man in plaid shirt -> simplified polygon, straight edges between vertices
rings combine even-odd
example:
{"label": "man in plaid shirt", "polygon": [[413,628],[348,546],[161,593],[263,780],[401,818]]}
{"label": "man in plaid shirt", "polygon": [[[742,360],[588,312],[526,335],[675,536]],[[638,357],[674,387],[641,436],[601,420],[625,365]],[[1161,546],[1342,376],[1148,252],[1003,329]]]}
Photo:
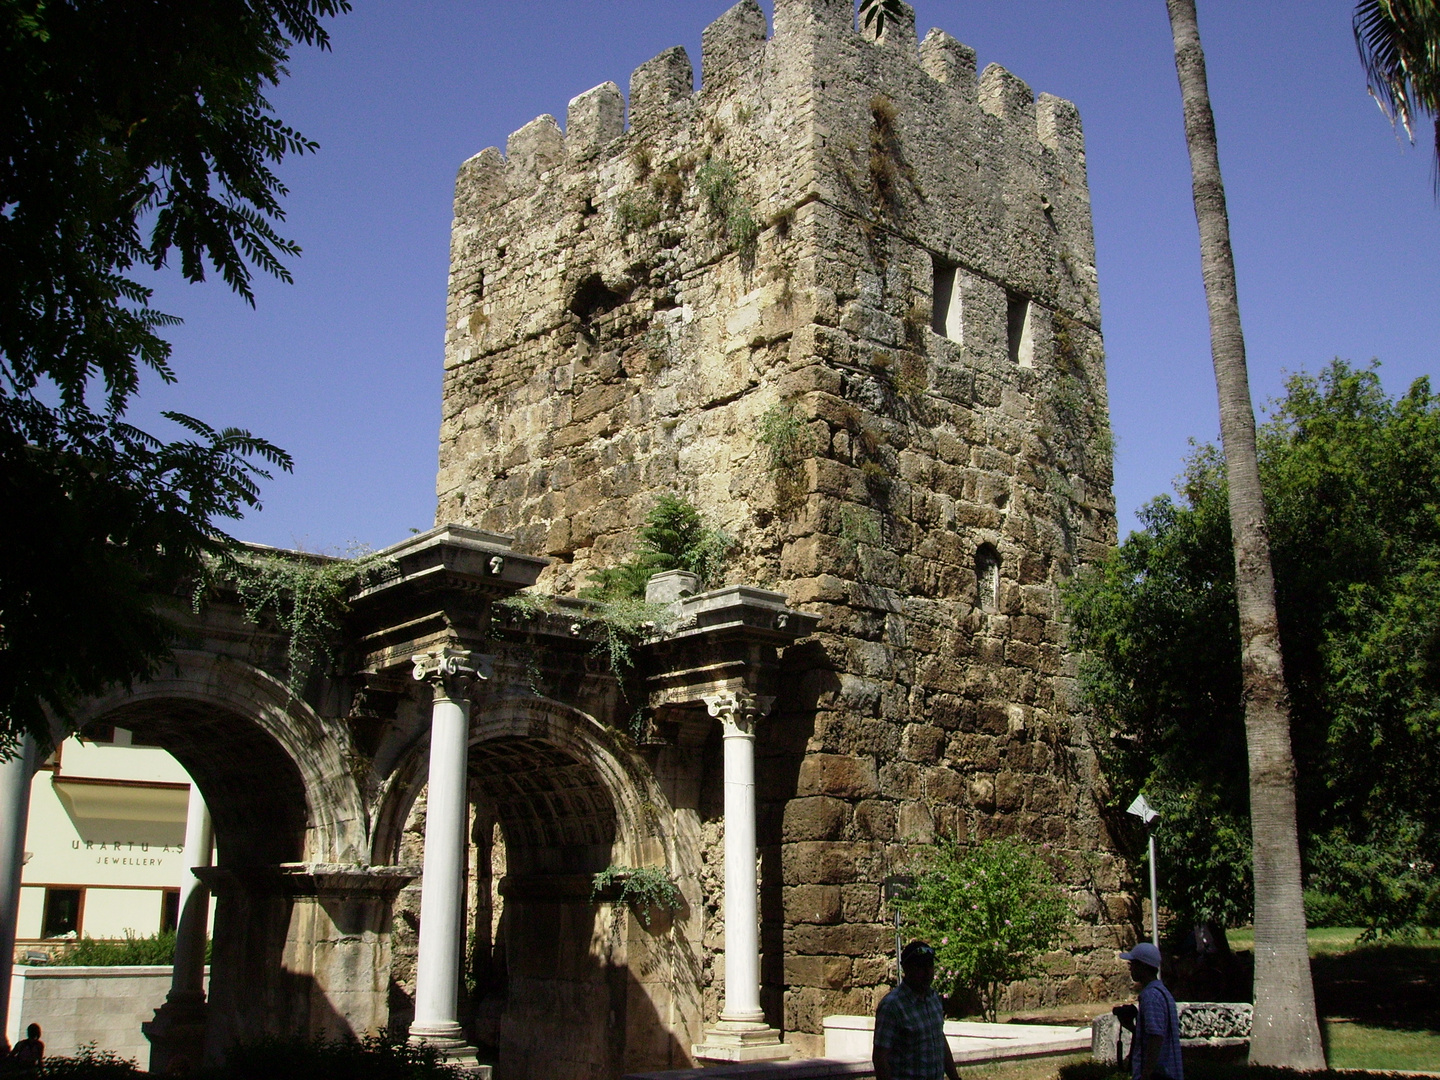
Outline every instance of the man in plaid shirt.
{"label": "man in plaid shirt", "polygon": [[874,1033],[873,1056],[876,1080],[959,1080],[958,1073],[943,1030],[944,1010],[941,998],[933,989],[935,951],[923,941],[913,941],[902,951],[901,964],[903,979],[901,984],[887,994],[877,1009]]}

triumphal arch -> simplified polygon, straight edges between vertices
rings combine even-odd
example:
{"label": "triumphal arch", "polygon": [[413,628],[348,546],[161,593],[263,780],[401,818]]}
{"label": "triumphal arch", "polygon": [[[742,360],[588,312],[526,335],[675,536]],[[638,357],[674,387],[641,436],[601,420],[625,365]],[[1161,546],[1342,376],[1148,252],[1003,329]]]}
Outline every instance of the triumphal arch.
{"label": "triumphal arch", "polygon": [[[503,1077],[593,1076],[818,1051],[823,1015],[869,1012],[893,978],[894,927],[883,889],[936,840],[1016,835],[1048,847],[1077,912],[1069,941],[1046,961],[1047,976],[1011,989],[1013,1005],[1102,997],[1122,985],[1114,953],[1135,919],[1128,878],[1099,817],[1094,761],[1075,711],[1075,658],[1066,652],[1059,585],[1114,543],[1111,458],[1084,143],[1077,109],[993,65],[977,76],[973,51],[937,29],[918,42],[912,15],[887,20],[881,38],[857,28],[852,0],[775,0],[773,26],[754,0],[743,0],[704,31],[698,91],[690,58],[677,48],[571,101],[564,125],[545,115],[461,165],[456,185],[436,528],[381,552],[380,570],[352,595],[340,663],[297,693],[287,685],[284,635],[222,597],[203,611],[168,671],[134,691],[89,704],[85,720],[121,721],[172,751],[195,777],[214,813],[219,859],[200,873],[217,903],[209,1000],[178,992],[152,1026],[158,1045],[200,1039],[210,1057],[252,1034],[407,1031],[463,1061],[495,1060]],[[682,496],[735,541],[717,588],[680,573],[651,581],[654,614],[617,665],[611,626],[576,591],[633,552],[637,530],[662,492]],[[675,903],[622,903],[627,876],[658,873],[677,888]]]}

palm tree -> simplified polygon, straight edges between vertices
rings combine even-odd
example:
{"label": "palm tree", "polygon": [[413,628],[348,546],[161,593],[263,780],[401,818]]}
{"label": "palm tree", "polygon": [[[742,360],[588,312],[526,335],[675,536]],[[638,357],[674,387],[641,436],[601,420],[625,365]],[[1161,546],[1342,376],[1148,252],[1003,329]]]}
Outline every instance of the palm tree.
{"label": "palm tree", "polygon": [[1295,803],[1294,764],[1266,518],[1257,463],[1254,413],[1250,396],[1227,211],[1194,0],[1167,0],[1182,99],[1218,395],[1235,563],[1249,772],[1255,895],[1255,1003],[1250,1048],[1250,1063],[1320,1070],[1326,1065],[1317,1022],[1307,945]]}
{"label": "palm tree", "polygon": [[1434,0],[1360,0],[1353,15],[1353,29],[1371,93],[1391,123],[1402,125],[1413,144],[1415,123],[1421,115],[1429,115],[1434,122],[1435,181],[1437,198],[1440,198],[1440,5]]}

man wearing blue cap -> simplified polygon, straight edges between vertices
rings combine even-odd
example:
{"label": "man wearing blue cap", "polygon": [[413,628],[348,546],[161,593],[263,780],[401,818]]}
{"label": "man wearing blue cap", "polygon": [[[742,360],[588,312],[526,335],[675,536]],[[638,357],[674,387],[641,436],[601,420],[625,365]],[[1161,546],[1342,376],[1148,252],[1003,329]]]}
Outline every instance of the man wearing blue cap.
{"label": "man wearing blue cap", "polygon": [[959,1080],[958,1073],[944,1033],[944,1007],[941,998],[932,988],[936,952],[927,942],[911,941],[901,953],[902,982],[885,996],[877,1009],[872,1056],[877,1080]]}
{"label": "man wearing blue cap", "polygon": [[1137,1017],[1131,1055],[1133,1080],[1183,1080],[1179,1034],[1178,1010],[1172,994],[1159,978],[1161,955],[1158,947],[1151,943],[1142,941],[1129,951],[1120,954],[1121,959],[1129,961],[1131,978],[1140,986]]}

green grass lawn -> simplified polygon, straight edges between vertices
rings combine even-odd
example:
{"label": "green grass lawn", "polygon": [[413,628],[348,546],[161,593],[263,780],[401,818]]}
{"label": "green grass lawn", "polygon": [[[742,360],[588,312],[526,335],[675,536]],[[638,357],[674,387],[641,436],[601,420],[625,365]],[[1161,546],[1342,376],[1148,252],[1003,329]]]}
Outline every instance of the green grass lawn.
{"label": "green grass lawn", "polygon": [[[1316,928],[1308,931],[1312,972],[1330,1068],[1440,1072],[1440,938],[1359,943],[1359,928]],[[1253,929],[1229,930],[1227,937],[1236,952],[1253,952]]]}
{"label": "green grass lawn", "polygon": [[1373,1070],[1399,1070],[1440,1071],[1440,1032],[1384,1029],[1347,1021],[1325,1020],[1322,1024],[1328,1063],[1332,1068],[1361,1068]]}

